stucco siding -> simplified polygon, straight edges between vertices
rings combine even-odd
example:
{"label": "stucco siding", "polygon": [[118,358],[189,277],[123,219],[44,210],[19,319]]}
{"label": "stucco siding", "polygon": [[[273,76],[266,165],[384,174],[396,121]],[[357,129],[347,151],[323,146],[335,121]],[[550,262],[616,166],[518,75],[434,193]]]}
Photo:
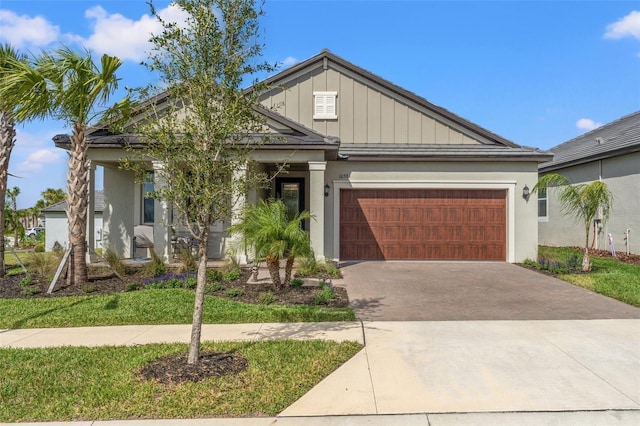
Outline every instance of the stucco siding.
{"label": "stucco siding", "polygon": [[487,189],[491,188],[507,190],[507,211],[508,219],[507,240],[508,262],[518,262],[537,256],[537,204],[534,196],[528,202],[522,198],[522,189],[526,183],[531,189],[537,179],[537,163],[505,163],[499,162],[465,163],[458,162],[432,163],[332,162],[328,162],[325,179],[331,188],[329,197],[325,198],[325,253],[328,258],[339,259],[339,190],[346,188],[414,188]]}
{"label": "stucco siding", "polygon": [[104,198],[105,206],[103,214],[104,221],[103,242],[105,248],[110,247],[123,257],[128,258],[133,256],[133,240],[134,234],[135,212],[133,200],[135,200],[134,181],[134,176],[133,172],[119,170],[111,167],[104,167]]}
{"label": "stucco siding", "polygon": [[[45,235],[45,251],[51,251],[55,243],[58,242],[63,248],[67,248],[69,246],[68,237],[68,222],[66,213],[62,212],[47,212],[45,215],[46,230]],[[94,248],[102,248],[102,235],[103,219],[101,213],[95,213],[94,220],[95,244]]]}
{"label": "stucco siding", "polygon": [[[609,221],[603,224],[601,229],[597,230],[594,247],[609,250],[608,236],[611,232],[616,251],[625,251],[625,231],[630,228],[630,253],[640,253],[640,152],[626,155],[557,170],[556,173],[562,174],[575,184],[592,182],[600,178],[606,183],[614,196],[613,207]],[[556,246],[585,246],[585,231],[584,226],[571,216],[565,215],[560,211],[557,190],[550,190],[549,194],[548,209],[548,221],[539,223],[540,244]],[[589,244],[591,245],[594,235],[593,227],[589,229]]]}

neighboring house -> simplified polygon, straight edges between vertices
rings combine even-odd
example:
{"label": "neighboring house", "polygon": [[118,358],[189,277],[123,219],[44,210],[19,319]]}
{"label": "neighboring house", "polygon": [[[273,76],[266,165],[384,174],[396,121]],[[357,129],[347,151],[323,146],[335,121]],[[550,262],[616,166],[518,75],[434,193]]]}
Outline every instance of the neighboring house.
{"label": "neighboring house", "polygon": [[[552,148],[554,160],[539,165],[540,176],[551,172],[565,175],[573,184],[588,183],[599,179],[607,184],[614,197],[610,219],[604,224],[597,218],[590,232],[589,239],[590,246],[595,234],[594,248],[609,250],[608,233],[612,236],[616,251],[625,251],[629,242],[629,252],[640,253],[640,110]],[[585,246],[584,226],[574,218],[562,214],[554,190],[550,188],[548,197],[543,193],[539,200],[539,244],[559,246]]]}
{"label": "neighboring house", "polygon": [[[315,217],[305,225],[317,257],[343,261],[380,259],[395,260],[488,260],[518,262],[537,255],[537,201],[523,198],[523,190],[536,184],[538,163],[552,159],[549,153],[517,145],[325,50],[319,54],[268,79],[271,90],[262,93],[260,112],[265,115],[269,135],[279,136],[254,150],[253,157],[259,168],[273,176],[271,189],[250,192],[246,202],[272,197],[283,199],[293,212],[306,209]],[[110,134],[102,129],[89,134],[91,164],[104,166],[104,243],[126,258],[134,255],[136,227],[146,224],[151,228],[156,252],[165,259],[171,259],[175,237],[170,226],[171,210],[167,203],[144,196],[160,181],[153,171],[162,168],[162,164],[149,164],[149,182],[144,185],[136,184],[133,174],[118,167],[119,160],[130,155],[123,149],[126,144],[134,148],[142,146],[134,134]],[[229,244],[225,230],[230,220],[212,227],[209,257],[222,258]],[[60,134],[54,138],[57,147],[69,149],[69,136]],[[288,172],[278,174],[279,166],[285,159],[289,166]]]}
{"label": "neighboring house", "polygon": [[[64,248],[68,248],[68,223],[66,211],[67,201],[62,201],[42,209],[41,211],[45,218],[45,251],[51,251],[56,241]],[[93,238],[94,248],[102,248],[102,242],[103,219],[104,201],[104,196],[103,191],[96,190],[94,200],[95,202],[94,213],[89,215],[93,218],[93,231],[95,234]]]}

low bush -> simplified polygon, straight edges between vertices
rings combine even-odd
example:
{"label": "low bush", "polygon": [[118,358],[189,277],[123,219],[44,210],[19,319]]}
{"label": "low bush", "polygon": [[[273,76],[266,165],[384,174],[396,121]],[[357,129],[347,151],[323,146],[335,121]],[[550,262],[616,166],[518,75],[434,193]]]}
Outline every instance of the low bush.
{"label": "low bush", "polygon": [[258,297],[260,304],[265,305],[269,305],[274,303],[277,299],[276,297],[273,293],[269,292],[263,292],[265,293],[260,293]]}
{"label": "low bush", "polygon": [[225,291],[225,296],[233,298],[242,296],[245,294],[243,290],[240,288],[231,288]]}
{"label": "low bush", "polygon": [[335,298],[335,293],[332,285],[323,281],[320,285],[321,289],[316,291],[314,295],[314,304],[319,305],[326,305],[331,300]]}
{"label": "low bush", "polygon": [[150,289],[165,289],[188,288],[195,288],[196,284],[196,278],[192,272],[184,272],[182,273],[168,273],[145,281],[145,288]]}
{"label": "low bush", "polygon": [[214,269],[210,269],[208,270],[207,271],[207,281],[210,282],[219,282],[223,280],[223,274],[221,271]]}
{"label": "low bush", "polygon": [[238,279],[242,276],[242,272],[239,268],[235,268],[223,274],[223,280],[226,281],[234,281]]}
{"label": "low bush", "polygon": [[300,287],[304,284],[304,280],[300,278],[293,278],[290,282],[290,286],[293,287]]}
{"label": "low bush", "polygon": [[218,282],[214,282],[212,283],[207,283],[205,287],[205,291],[208,293],[214,293],[223,289],[223,286]]}

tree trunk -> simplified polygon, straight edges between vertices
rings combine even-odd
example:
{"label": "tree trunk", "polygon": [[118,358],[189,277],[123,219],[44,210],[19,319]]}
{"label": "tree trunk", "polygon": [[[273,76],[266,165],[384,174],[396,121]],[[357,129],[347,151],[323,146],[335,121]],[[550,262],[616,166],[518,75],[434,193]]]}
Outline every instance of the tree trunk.
{"label": "tree trunk", "polygon": [[6,272],[4,257],[5,251],[5,246],[4,242],[5,238],[5,207],[8,173],[8,169],[10,157],[15,141],[16,134],[14,121],[8,113],[0,110],[0,277],[4,277]]}
{"label": "tree trunk", "polygon": [[582,263],[582,270],[583,272],[587,272],[591,271],[592,265],[590,261],[590,257],[588,247],[585,247]]}
{"label": "tree trunk", "polygon": [[[14,218],[14,245],[13,243],[14,248],[18,248],[19,232],[18,222],[17,209],[17,193],[11,196],[11,206]],[[17,191],[17,187],[13,189]]]}
{"label": "tree trunk", "polygon": [[88,197],[88,165],[87,150],[88,146],[86,138],[84,125],[75,123],[71,140],[72,149],[69,161],[67,205],[67,215],[69,222],[69,240],[73,253],[73,265],[70,269],[69,281],[71,285],[79,285],[87,283],[86,245],[86,232]]}
{"label": "tree trunk", "polygon": [[582,270],[583,272],[587,272],[591,271],[591,267],[592,267],[590,260],[589,251],[589,234],[591,221],[590,221],[585,224],[586,233],[585,231],[585,246],[583,258],[582,263]]}
{"label": "tree trunk", "polygon": [[290,285],[292,272],[295,258],[294,256],[289,256],[286,261],[285,276],[283,286],[286,287]]}
{"label": "tree trunk", "polygon": [[195,292],[195,299],[193,316],[191,337],[188,356],[188,364],[195,365],[199,363],[201,339],[202,323],[203,309],[205,288],[207,279],[207,260],[208,248],[209,226],[204,226],[200,228],[199,237],[199,242],[198,246],[199,260],[197,274],[197,284]]}
{"label": "tree trunk", "polygon": [[280,265],[279,259],[275,259],[271,257],[266,258],[267,267],[269,271],[271,278],[272,278],[273,286],[276,290],[281,288],[282,284],[280,278],[279,263]]}

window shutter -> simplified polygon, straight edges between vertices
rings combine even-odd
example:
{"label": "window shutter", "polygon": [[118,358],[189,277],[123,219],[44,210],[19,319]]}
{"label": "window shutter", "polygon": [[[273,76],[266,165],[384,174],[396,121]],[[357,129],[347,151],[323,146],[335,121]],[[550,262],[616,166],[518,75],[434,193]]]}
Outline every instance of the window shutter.
{"label": "window shutter", "polygon": [[337,119],[337,115],[336,100],[337,92],[314,92],[314,119]]}

